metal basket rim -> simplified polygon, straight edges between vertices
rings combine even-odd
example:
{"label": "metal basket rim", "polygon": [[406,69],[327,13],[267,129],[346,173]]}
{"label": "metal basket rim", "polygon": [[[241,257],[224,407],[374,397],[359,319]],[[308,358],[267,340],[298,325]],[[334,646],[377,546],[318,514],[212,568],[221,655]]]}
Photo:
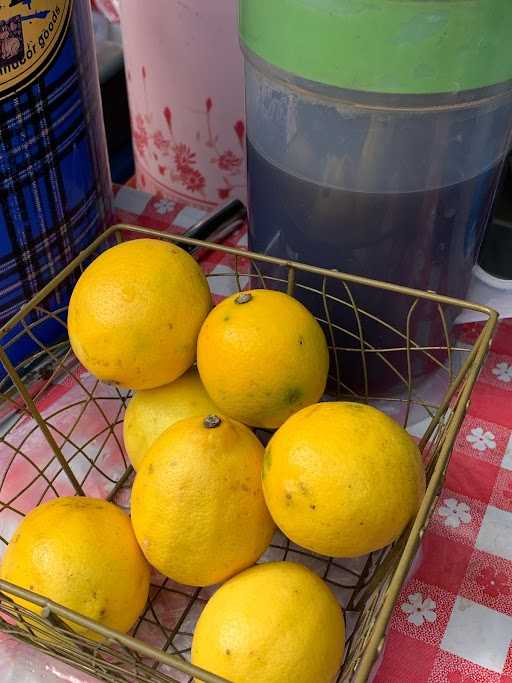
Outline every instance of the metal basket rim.
{"label": "metal basket rim", "polygon": [[313,273],[320,276],[402,294],[440,304],[454,306],[486,315],[490,321],[498,319],[498,313],[493,308],[462,299],[446,296],[433,291],[425,291],[388,282],[310,265],[295,261],[278,258],[239,248],[196,239],[127,223],[117,223],[108,228],[83,250],[45,286],[25,304],[0,328],[0,339],[7,333],[35,307],[51,293],[68,275],[76,269],[85,258],[96,250],[104,242],[112,236],[122,232],[137,233],[143,236],[228,254],[239,257],[280,266],[299,271]]}

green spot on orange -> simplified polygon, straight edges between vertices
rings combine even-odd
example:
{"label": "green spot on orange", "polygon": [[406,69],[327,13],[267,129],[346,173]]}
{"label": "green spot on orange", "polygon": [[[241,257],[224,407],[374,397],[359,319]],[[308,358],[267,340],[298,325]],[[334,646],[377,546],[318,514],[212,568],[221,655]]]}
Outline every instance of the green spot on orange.
{"label": "green spot on orange", "polygon": [[302,390],[296,387],[288,389],[286,393],[285,398],[286,402],[290,405],[293,405],[300,401],[303,395]]}

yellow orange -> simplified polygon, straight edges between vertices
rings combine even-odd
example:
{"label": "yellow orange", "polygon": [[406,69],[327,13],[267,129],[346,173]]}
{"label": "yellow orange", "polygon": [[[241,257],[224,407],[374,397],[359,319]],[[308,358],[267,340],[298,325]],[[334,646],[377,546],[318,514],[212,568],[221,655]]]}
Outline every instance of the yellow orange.
{"label": "yellow orange", "polygon": [[185,372],[194,362],[199,330],[211,306],[211,298],[204,274],[191,256],[175,245],[155,239],[140,239],[122,243],[104,252],[93,261],[80,277],[71,296],[68,314],[68,330],[72,349],[82,364],[99,379],[137,390],[157,387],[171,382]]}
{"label": "yellow orange", "polygon": [[[0,569],[0,578],[42,595],[103,625],[125,633],[131,628],[145,606],[149,591],[150,569],[136,541],[128,516],[115,505],[100,499],[81,497],[62,497],[41,505],[30,512],[20,524],[6,550]],[[95,633],[72,624],[73,629],[94,639],[99,639]],[[17,602],[34,611],[40,611],[31,603],[14,597]]]}
{"label": "yellow orange", "polygon": [[132,521],[137,539],[148,561],[166,576],[178,582],[196,586],[209,585],[222,581],[254,563],[268,546],[275,528],[263,498],[261,482],[263,447],[248,427],[229,419],[213,415],[185,419],[168,428],[147,451],[135,479],[132,494]]}
{"label": "yellow orange", "polygon": [[254,427],[276,428],[296,411],[319,400],[325,388],[329,362],[326,340],[319,324],[308,310],[295,299],[283,293],[269,290],[254,290],[228,297],[211,311],[201,330],[198,341],[198,369],[205,388],[219,409],[232,418]]}
{"label": "yellow orange", "polygon": [[133,466],[137,470],[147,450],[162,433],[169,427],[180,420],[188,417],[213,413],[216,409],[213,403],[204,388],[195,367],[194,367],[172,383],[153,389],[137,391],[128,404],[123,423],[123,430],[124,442],[128,456]]}
{"label": "yellow orange", "polygon": [[291,417],[273,436],[266,449],[263,473],[263,488],[268,507],[276,523],[292,541],[312,551],[329,556],[345,557],[363,555],[385,546],[396,539],[416,513],[425,490],[425,474],[419,450],[407,432],[388,416],[372,407],[353,402],[333,402],[310,406]]}
{"label": "yellow orange", "polygon": [[342,662],[344,646],[344,622],[341,608],[326,583],[304,566],[289,562],[276,562],[257,566],[240,573],[221,587],[208,602],[197,623],[192,644],[192,663],[236,683],[332,683]]}

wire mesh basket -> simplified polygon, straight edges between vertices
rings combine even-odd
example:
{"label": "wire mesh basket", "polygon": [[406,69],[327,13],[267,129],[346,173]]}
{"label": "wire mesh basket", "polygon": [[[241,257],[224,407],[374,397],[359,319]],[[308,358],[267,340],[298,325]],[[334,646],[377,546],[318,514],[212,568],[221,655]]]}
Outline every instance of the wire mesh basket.
{"label": "wire mesh basket", "polygon": [[[129,492],[133,474],[122,445],[121,426],[129,393],[97,381],[79,366],[70,348],[66,330],[66,306],[60,302],[59,291],[69,287],[93,258],[117,239],[149,236],[211,251],[205,270],[215,298],[249,287],[279,287],[309,305],[325,331],[331,351],[330,395],[368,402],[388,412],[418,437],[425,463],[428,487],[416,519],[393,545],[363,558],[347,560],[322,557],[303,550],[278,533],[262,561],[285,559],[304,562],[326,580],[344,607],[347,628],[346,655],[336,683],[367,680],[383,647],[387,623],[441,489],[450,453],[496,325],[497,315],[491,309],[450,298],[264,256],[220,245],[120,224],[106,231],[0,330],[0,358],[5,369],[0,388],[0,555],[22,517],[38,504],[53,497],[72,494],[104,497],[129,510]],[[189,662],[193,626],[213,589],[197,589],[179,585],[154,573],[148,606],[128,636],[117,633],[27,590],[0,580],[0,630],[104,681],[190,683],[195,677],[205,683],[220,683],[223,679],[193,667]],[[477,311],[487,319],[474,345],[458,344],[451,333],[454,316],[464,310]],[[387,320],[376,315],[366,303],[387,296]],[[31,357],[18,361],[14,349],[21,338],[34,347]],[[98,643],[74,633],[69,624],[85,627],[105,638]],[[15,603],[11,596],[23,597],[40,610],[38,616]],[[62,331],[48,343],[48,327]]]}

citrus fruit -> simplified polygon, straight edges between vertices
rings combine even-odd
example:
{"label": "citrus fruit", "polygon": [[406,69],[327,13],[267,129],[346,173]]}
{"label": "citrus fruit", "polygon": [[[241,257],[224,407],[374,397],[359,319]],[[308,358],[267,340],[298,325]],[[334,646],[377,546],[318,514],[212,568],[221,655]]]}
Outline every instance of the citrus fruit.
{"label": "citrus fruit", "polygon": [[267,547],[273,534],[274,526],[264,501],[261,484],[263,447],[248,427],[229,419],[210,415],[181,420],[166,430],[147,451],[135,479],[132,492],[132,521],[137,539],[148,561],[164,575],[178,582],[196,586],[209,585],[222,581],[254,563]]}
{"label": "citrus fruit", "polygon": [[68,313],[68,329],[72,350],[86,369],[99,379],[133,389],[149,389],[169,383],[185,372],[194,363],[198,331],[211,306],[211,298],[204,274],[191,256],[177,246],[155,239],[139,239],[122,243],[104,252],[93,261],[80,277],[71,296]]}
{"label": "citrus fruit", "polygon": [[[128,516],[118,507],[101,499],[81,497],[61,497],[34,508],[21,522],[6,550],[0,569],[0,578],[30,590],[98,622],[102,625],[125,633],[130,629],[144,608],[149,592],[150,570],[136,541]],[[102,638],[86,628],[70,624],[75,631],[94,639]],[[34,611],[38,610],[32,603],[12,596],[15,601]]]}
{"label": "citrus fruit", "polygon": [[205,388],[219,409],[232,418],[254,427],[275,428],[282,424],[292,413],[319,400],[325,388],[329,361],[326,340],[317,321],[302,304],[284,293],[268,290],[254,290],[228,297],[211,311],[201,330],[198,341],[198,369]]}
{"label": "citrus fruit", "polygon": [[308,407],[293,416],[274,434],[266,449],[263,470],[263,488],[268,507],[276,523],[292,541],[312,551],[329,556],[348,557],[363,555],[385,546],[397,538],[416,513],[425,490],[425,475],[419,450],[407,432],[388,416],[370,406],[348,402],[322,403]]}
{"label": "citrus fruit", "polygon": [[342,660],[344,645],[344,621],[341,609],[328,585],[306,567],[292,562],[274,562],[253,567],[239,574],[221,587],[208,602],[199,619],[193,636],[192,651],[192,664],[237,683],[332,683]]}
{"label": "citrus fruit", "polygon": [[206,415],[215,411],[215,406],[204,389],[196,368],[192,368],[174,382],[165,386],[136,392],[129,402],[125,415],[123,425],[124,444],[128,455],[133,466],[137,470],[144,455],[150,446],[169,426],[184,418],[199,415]]}

